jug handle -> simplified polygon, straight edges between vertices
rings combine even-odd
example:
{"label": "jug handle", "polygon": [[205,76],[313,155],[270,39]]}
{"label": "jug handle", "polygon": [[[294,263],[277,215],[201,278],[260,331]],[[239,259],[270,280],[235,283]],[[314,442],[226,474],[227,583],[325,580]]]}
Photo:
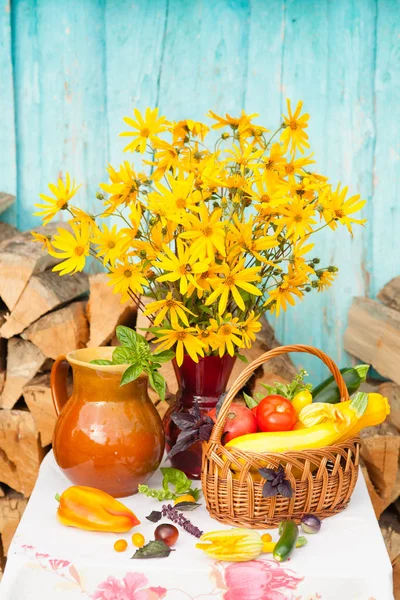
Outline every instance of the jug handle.
{"label": "jug handle", "polygon": [[67,379],[69,367],[70,366],[65,355],[60,355],[53,364],[51,372],[50,381],[51,393],[54,406],[57,416],[59,415],[63,407],[68,400]]}

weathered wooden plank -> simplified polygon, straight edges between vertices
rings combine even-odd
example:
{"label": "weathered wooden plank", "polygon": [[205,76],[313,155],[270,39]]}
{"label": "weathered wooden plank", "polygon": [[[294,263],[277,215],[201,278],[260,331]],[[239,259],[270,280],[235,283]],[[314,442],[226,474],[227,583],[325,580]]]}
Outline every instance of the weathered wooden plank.
{"label": "weathered wooden plank", "polygon": [[355,357],[372,366],[382,375],[400,384],[400,373],[399,369],[400,355],[400,313],[383,305],[376,301],[365,298],[355,298],[349,312],[348,327],[345,332],[344,339],[344,348]]}
{"label": "weathered wooden plank", "polygon": [[[284,43],[283,82],[283,98],[303,99],[305,110],[311,114],[309,131],[311,150],[315,151],[317,171],[328,175],[335,187],[339,180],[349,185],[349,191],[371,199],[374,140],[374,73],[376,8],[374,0],[332,3],[320,0],[306,3],[293,0],[286,3]],[[336,264],[340,270],[336,282],[328,292],[311,295],[277,321],[277,336],[287,342],[310,343],[323,349],[342,365],[348,364],[350,360],[344,353],[342,340],[349,306],[354,295],[364,295],[368,282],[363,261],[367,238],[363,229],[356,227],[353,239],[343,227],[337,232],[325,230],[311,239],[315,242],[314,254],[321,257],[321,264]],[[316,381],[326,374],[325,366],[300,354],[296,364],[304,364]]]}
{"label": "weathered wooden plank", "polygon": [[15,57],[16,87],[16,116],[18,139],[19,226],[24,230],[38,225],[38,218],[32,216],[34,202],[40,192],[46,193],[48,182],[56,180],[60,173],[70,172],[83,187],[79,192],[80,204],[90,210],[97,204],[95,196],[107,159],[105,112],[105,41],[104,2],[50,2],[43,0],[33,3],[29,0],[21,0],[15,3],[15,16],[13,22],[16,53]]}
{"label": "weathered wooden plank", "polygon": [[[15,135],[14,94],[11,35],[11,7],[10,0],[0,0],[0,85],[1,89],[0,98],[0,176],[0,191],[6,193],[15,195],[17,187],[16,150]],[[12,207],[2,214],[2,220],[6,221],[12,224],[16,224],[16,207]]]}
{"label": "weathered wooden plank", "polygon": [[377,296],[380,301],[387,306],[394,309],[400,311],[400,276],[397,276],[388,282],[379,292]]}

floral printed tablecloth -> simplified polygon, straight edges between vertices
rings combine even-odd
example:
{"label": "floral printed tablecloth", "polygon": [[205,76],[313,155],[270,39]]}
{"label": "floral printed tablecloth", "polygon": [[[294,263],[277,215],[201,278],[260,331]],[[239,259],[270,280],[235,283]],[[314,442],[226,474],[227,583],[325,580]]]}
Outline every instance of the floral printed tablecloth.
{"label": "floral printed tablecloth", "polygon": [[[275,563],[268,554],[258,560],[246,563],[223,563],[214,561],[195,548],[195,539],[182,531],[174,551],[167,559],[131,560],[133,549],[131,545],[125,553],[116,553],[113,549],[114,541],[123,536],[130,542],[130,535],[94,533],[64,527],[58,523],[55,516],[57,505],[54,496],[70,485],[55,463],[53,454],[49,453],[42,464],[38,481],[9,551],[7,565],[0,587],[1,600],[291,600],[392,600],[392,570],[367,492],[364,480],[360,477],[350,505],[344,512],[324,521],[320,534],[308,537],[308,545],[296,551],[290,560],[281,564]],[[161,505],[157,501],[137,495],[124,500],[142,522],[138,529],[150,540],[155,526],[144,517]],[[203,506],[187,516],[204,531],[227,527],[211,519]],[[159,487],[161,480],[158,472],[151,481],[151,485]]]}

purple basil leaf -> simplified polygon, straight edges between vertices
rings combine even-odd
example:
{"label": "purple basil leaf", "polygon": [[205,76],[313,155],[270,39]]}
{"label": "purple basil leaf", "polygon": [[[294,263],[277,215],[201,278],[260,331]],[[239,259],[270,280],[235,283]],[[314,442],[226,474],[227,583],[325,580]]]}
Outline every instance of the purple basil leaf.
{"label": "purple basil leaf", "polygon": [[272,485],[271,482],[267,481],[264,485],[262,491],[262,496],[265,497],[269,497],[276,496],[278,492],[277,487]]}
{"label": "purple basil leaf", "polygon": [[175,414],[171,415],[171,420],[182,430],[188,429],[192,428],[195,424],[196,422],[196,418],[192,415],[188,413],[173,413]]}
{"label": "purple basil leaf", "polygon": [[229,433],[228,431],[224,431],[221,436],[221,444],[224,444],[225,443],[225,439],[226,437]]}
{"label": "purple basil leaf", "polygon": [[185,436],[182,436],[182,432],[178,436],[176,444],[173,447],[168,454],[166,458],[168,460],[173,456],[180,452],[184,451],[194,444],[195,442],[199,440],[199,435],[196,431],[194,432],[188,431]]}
{"label": "purple basil leaf", "polygon": [[290,498],[292,497],[292,489],[289,481],[285,480],[277,485],[277,490],[279,494],[285,497]]}
{"label": "purple basil leaf", "polygon": [[155,511],[154,510],[145,518],[154,523],[157,523],[162,517],[162,513],[159,511]]}
{"label": "purple basil leaf", "polygon": [[189,412],[197,421],[201,419],[202,415],[197,401],[196,400],[193,406],[189,411]]}
{"label": "purple basil leaf", "polygon": [[272,469],[259,469],[258,472],[262,477],[268,481],[272,481],[274,480],[276,476],[276,472]]}
{"label": "purple basil leaf", "polygon": [[200,426],[199,434],[200,440],[205,441],[209,441],[213,427],[213,425],[209,424],[205,424]]}

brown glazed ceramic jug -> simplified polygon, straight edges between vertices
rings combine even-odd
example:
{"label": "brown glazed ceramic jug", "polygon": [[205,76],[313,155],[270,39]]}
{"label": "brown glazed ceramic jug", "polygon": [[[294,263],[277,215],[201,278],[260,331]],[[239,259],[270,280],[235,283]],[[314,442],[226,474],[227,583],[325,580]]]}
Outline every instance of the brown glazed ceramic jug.
{"label": "brown glazed ceramic jug", "polygon": [[[161,420],[148,395],[147,387],[148,379],[144,374],[134,381],[121,387],[119,381],[127,365],[94,365],[89,362],[95,359],[111,359],[113,347],[101,347],[76,350],[58,358],[53,366],[51,374],[51,391],[58,418],[53,437],[53,448],[56,461],[63,472],[74,484],[95,487],[119,498],[137,493],[138,484],[146,482],[159,465],[164,451],[164,432]],[[67,375],[70,364],[73,371],[73,393],[69,399],[67,390]]]}

